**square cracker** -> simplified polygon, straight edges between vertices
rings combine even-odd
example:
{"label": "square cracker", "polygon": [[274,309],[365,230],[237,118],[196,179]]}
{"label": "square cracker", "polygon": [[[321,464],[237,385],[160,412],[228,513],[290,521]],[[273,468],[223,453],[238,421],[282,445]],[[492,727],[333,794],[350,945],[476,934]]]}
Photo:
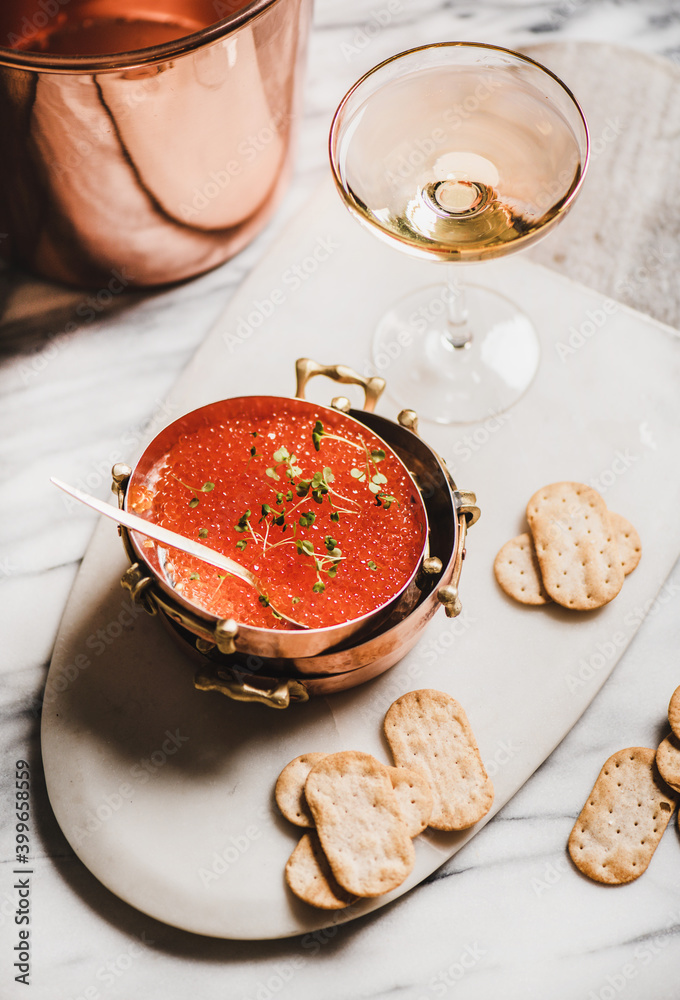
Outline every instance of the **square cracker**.
{"label": "square cracker", "polygon": [[647,748],[634,747],[618,751],[606,761],[569,837],[568,846],[570,855],[578,869],[593,880],[607,884],[623,884],[638,878],[646,869],[675,808],[673,795],[658,776],[655,765],[655,751]]}
{"label": "square cracker", "polygon": [[494,797],[493,786],[484,767],[473,733],[464,710],[452,696],[436,690],[424,689],[406,693],[391,705],[385,716],[384,730],[396,765],[420,771],[426,778],[432,791],[434,804],[429,826],[441,830],[460,830],[471,826],[489,812]]}
{"label": "square cracker", "polygon": [[584,484],[572,482],[561,482],[545,486],[534,494],[527,505],[527,518],[533,538],[545,590],[556,603],[574,610],[588,610],[600,607],[612,600],[620,591],[625,578],[615,533],[612,527],[605,502],[595,490]]}
{"label": "square cracker", "polygon": [[353,895],[372,897],[388,892],[400,885],[412,870],[415,859],[413,844],[390,779],[387,767],[368,754],[352,751],[328,755],[310,771],[305,784],[305,795],[325,854],[335,878],[341,887]]}

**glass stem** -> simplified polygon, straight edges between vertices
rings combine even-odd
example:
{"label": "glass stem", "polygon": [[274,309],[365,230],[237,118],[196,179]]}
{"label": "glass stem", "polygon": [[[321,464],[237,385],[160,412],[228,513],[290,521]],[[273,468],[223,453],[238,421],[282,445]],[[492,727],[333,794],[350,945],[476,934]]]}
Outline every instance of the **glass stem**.
{"label": "glass stem", "polygon": [[459,263],[447,264],[447,288],[448,310],[446,339],[450,347],[457,349],[463,349],[469,347],[472,341],[472,332],[470,328],[465,287],[459,280],[458,273]]}

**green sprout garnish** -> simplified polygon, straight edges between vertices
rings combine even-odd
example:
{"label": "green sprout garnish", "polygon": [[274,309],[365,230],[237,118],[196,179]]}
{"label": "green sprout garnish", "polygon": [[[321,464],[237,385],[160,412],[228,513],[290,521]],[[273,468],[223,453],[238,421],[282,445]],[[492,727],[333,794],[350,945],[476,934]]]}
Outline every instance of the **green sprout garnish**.
{"label": "green sprout garnish", "polygon": [[199,502],[198,493],[206,493],[212,491],[214,488],[214,483],[210,482],[206,482],[199,488],[194,487],[184,482],[175,475],[173,473],[173,478],[177,481],[184,487],[192,492],[194,495],[189,502],[189,505],[192,509],[198,506]]}
{"label": "green sprout garnish", "polygon": [[295,464],[297,460],[295,455],[291,455],[285,447],[280,447],[273,455],[274,465],[266,470],[266,475],[271,478],[278,481],[282,477],[278,474],[278,470],[282,465],[285,470],[285,474],[288,479],[294,480],[295,476],[300,475],[303,470]]}
{"label": "green sprout garnish", "polygon": [[316,572],[316,580],[312,588],[314,593],[323,593],[326,587],[320,575],[325,574],[328,578],[332,579],[336,576],[339,563],[345,558],[335,539],[327,535],[324,540],[324,545],[326,549],[326,554],[317,553],[312,542],[308,540],[296,540],[296,546],[298,554],[307,555],[313,559]]}

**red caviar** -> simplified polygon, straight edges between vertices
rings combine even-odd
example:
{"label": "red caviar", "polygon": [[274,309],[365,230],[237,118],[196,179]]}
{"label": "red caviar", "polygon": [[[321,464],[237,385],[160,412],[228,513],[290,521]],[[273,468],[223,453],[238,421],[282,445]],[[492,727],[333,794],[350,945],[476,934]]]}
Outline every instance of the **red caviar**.
{"label": "red caviar", "polygon": [[272,606],[311,628],[335,625],[367,615],[392,599],[406,586],[421,559],[427,527],[423,506],[412,481],[399,459],[367,428],[338,411],[319,409],[303,401],[264,397],[247,397],[204,408],[206,420],[199,410],[180,421],[182,433],[168,443],[164,454],[143,477],[133,476],[128,493],[128,509],[221,552],[254,572],[262,581],[271,605],[264,605],[252,587],[187,554],[154,545],[153,559],[145,547],[146,557],[185,600],[221,618],[232,618],[255,627],[288,629],[292,626],[274,616]]}

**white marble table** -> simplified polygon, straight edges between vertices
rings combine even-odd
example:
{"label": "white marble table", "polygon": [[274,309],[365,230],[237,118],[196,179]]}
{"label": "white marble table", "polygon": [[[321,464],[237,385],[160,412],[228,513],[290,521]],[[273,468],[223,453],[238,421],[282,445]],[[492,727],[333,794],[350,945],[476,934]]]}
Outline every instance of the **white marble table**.
{"label": "white marble table", "polygon": [[[573,999],[649,998],[675,1000],[680,994],[680,848],[676,826],[668,830],[650,869],[638,883],[617,889],[596,886],[578,875],[568,861],[564,844],[594,774],[608,753],[630,744],[654,746],[662,734],[667,698],[680,681],[678,661],[680,570],[676,566],[636,637],[599,696],[545,764],[477,837],[425,883],[391,906],[336,930],[281,942],[241,943],[196,937],[157,923],[117,900],[75,858],[54,820],[42,785],[39,740],[40,699],[58,623],[94,523],[87,514],[69,513],[45,481],[55,472],[106,497],[110,466],[164,422],[167,392],[240,282],[327,168],[325,141],[331,112],[349,83],[381,58],[417,43],[455,37],[516,47],[563,40],[628,46],[626,82],[629,112],[650,121],[649,148],[671,141],[663,126],[678,115],[677,104],[658,114],[664,79],[680,71],[680,18],[675,0],[605,2],[572,0],[561,3],[482,2],[453,7],[438,0],[351,0],[318,0],[296,179],[285,204],[270,228],[240,258],[181,288],[128,300],[123,309],[66,335],[60,333],[79,298],[12,273],[2,275],[0,466],[2,507],[0,565],[3,731],[0,915],[0,996],[26,996],[15,980],[13,949],[17,942],[13,820],[8,806],[16,759],[27,758],[32,769],[31,894],[31,997],[62,1000],[139,997],[179,1000],[195,994],[211,1000],[401,997],[411,1000],[444,996]],[[676,174],[669,178],[668,208],[653,218],[639,217],[617,197],[622,178],[611,174],[611,207],[585,203],[581,218],[592,222],[588,232],[575,215],[535,253],[539,260],[680,327],[679,223]],[[622,54],[598,55],[590,48],[582,75],[586,111],[605,128],[609,112],[602,102],[608,65],[621,74]],[[553,56],[569,67],[583,47]],[[655,67],[646,56],[666,58]]]}

